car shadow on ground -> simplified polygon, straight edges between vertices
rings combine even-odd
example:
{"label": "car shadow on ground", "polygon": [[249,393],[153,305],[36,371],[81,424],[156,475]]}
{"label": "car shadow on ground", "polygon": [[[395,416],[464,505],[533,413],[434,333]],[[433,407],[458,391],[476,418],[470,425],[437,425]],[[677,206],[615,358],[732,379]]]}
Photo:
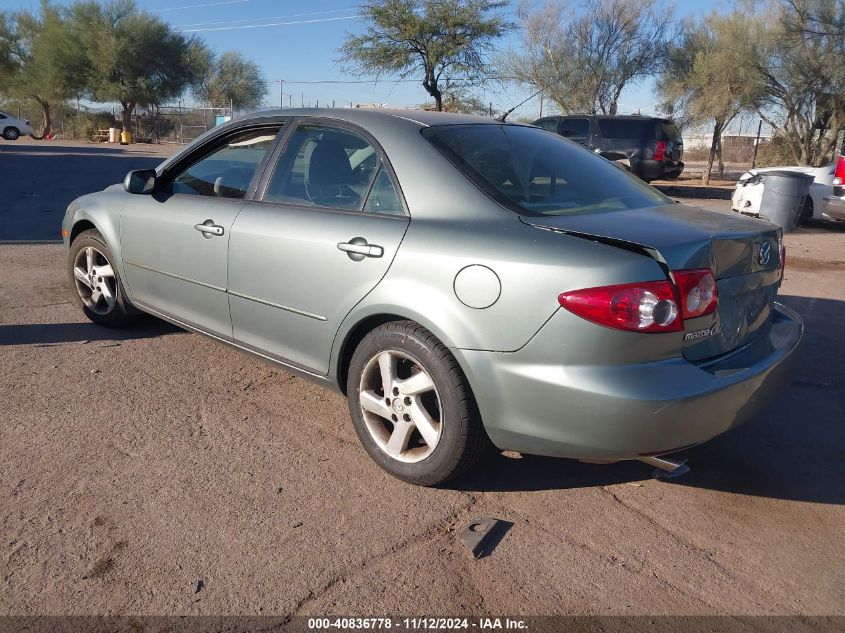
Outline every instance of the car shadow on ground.
{"label": "car shadow on ground", "polygon": [[102,190],[112,184],[121,183],[129,170],[155,168],[165,157],[133,152],[122,152],[106,147],[70,147],[55,145],[21,145],[17,147],[1,146],[0,151],[0,172],[3,184],[3,193],[0,197],[0,241],[35,241],[60,239],[61,220],[69,203],[81,195]]}
{"label": "car shadow on ground", "polygon": [[60,323],[8,325],[0,324],[0,345],[32,345],[39,346],[96,341],[118,341],[159,337],[184,331],[174,325],[157,319],[142,317],[136,325],[122,329],[111,329],[99,326],[93,323]]}
{"label": "car shadow on ground", "polygon": [[[805,337],[795,378],[779,399],[748,423],[710,441],[676,455],[680,459],[686,459],[692,471],[666,484],[694,487],[769,498],[840,505],[845,503],[845,367],[845,336],[840,328],[845,302],[795,296],[781,296],[781,300],[797,311],[805,321]],[[573,460],[525,456],[515,460],[496,453],[483,464],[449,486],[463,491],[528,491],[592,487],[637,481],[651,477],[652,467],[631,461],[605,465],[585,464]]]}

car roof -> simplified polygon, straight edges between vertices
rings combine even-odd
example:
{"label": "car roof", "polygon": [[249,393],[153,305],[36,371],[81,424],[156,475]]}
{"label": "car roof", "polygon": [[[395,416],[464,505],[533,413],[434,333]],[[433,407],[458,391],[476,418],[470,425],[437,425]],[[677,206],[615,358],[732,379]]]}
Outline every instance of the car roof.
{"label": "car roof", "polygon": [[[253,113],[239,119],[240,120],[268,117],[290,116],[303,117],[329,118],[352,123],[364,123],[378,119],[390,119],[403,120],[424,127],[465,124],[503,124],[490,117],[455,113],[409,109],[369,108],[282,108]],[[506,124],[518,124],[512,122]]]}

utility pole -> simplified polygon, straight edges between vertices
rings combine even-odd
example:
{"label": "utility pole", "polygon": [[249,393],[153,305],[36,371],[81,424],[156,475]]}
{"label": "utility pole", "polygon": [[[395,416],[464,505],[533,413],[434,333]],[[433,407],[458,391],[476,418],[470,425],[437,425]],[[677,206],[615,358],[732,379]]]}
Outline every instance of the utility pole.
{"label": "utility pole", "polygon": [[280,108],[284,108],[283,99],[284,94],[283,91],[283,80],[281,77],[279,81],[280,85],[280,90],[279,94],[280,98]]}
{"label": "utility pole", "polygon": [[758,124],[758,129],[755,142],[752,163],[752,169],[754,169],[756,165],[756,161],[758,149],[760,141],[761,130],[762,126],[762,118]]}
{"label": "utility pole", "polygon": [[544,95],[541,91],[540,96],[540,97],[539,117],[542,118],[543,114],[543,103]]}

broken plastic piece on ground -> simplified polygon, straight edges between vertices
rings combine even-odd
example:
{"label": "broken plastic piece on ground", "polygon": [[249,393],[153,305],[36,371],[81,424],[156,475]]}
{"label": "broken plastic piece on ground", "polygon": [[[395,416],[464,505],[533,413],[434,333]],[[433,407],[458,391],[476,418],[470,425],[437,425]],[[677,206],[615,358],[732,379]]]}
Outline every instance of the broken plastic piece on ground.
{"label": "broken plastic piece on ground", "polygon": [[474,557],[478,559],[490,554],[513,524],[511,522],[485,517],[481,517],[472,520],[460,536],[460,540],[472,553]]}

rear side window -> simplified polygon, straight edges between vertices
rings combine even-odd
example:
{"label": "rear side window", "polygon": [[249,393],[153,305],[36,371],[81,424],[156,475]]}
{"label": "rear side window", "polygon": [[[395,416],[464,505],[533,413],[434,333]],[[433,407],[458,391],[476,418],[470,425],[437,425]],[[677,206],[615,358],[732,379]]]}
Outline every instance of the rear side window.
{"label": "rear side window", "polygon": [[264,201],[353,210],[360,211],[373,179],[380,165],[380,160],[375,150],[365,139],[350,131],[325,125],[302,124],[293,132],[271,178],[264,196]]}
{"label": "rear side window", "polygon": [[421,134],[452,162],[457,168],[484,192],[503,206],[519,214],[531,216],[639,208],[669,203],[670,199],[605,159],[556,135],[550,135],[537,128],[515,125],[470,124],[462,125],[435,126],[422,130]]}
{"label": "rear side window", "polygon": [[658,125],[661,134],[662,132],[661,140],[669,140],[678,143],[682,141],[682,137],[680,132],[675,124],[671,122],[663,122]]}
{"label": "rear side window", "polygon": [[633,119],[611,119],[599,119],[598,123],[601,134],[605,139],[636,140],[642,140],[653,134],[653,123],[651,119],[645,119],[641,120]]}
{"label": "rear side window", "polygon": [[390,176],[386,168],[382,165],[379,170],[369,194],[364,210],[367,213],[378,213],[396,215],[403,215],[404,213],[398,194]]}
{"label": "rear side window", "polygon": [[561,123],[559,130],[559,134],[565,138],[577,139],[581,140],[586,139],[589,134],[589,120],[585,119],[564,119]]}
{"label": "rear side window", "polygon": [[545,130],[553,132],[557,132],[558,123],[557,119],[542,119],[534,122],[533,124]]}

